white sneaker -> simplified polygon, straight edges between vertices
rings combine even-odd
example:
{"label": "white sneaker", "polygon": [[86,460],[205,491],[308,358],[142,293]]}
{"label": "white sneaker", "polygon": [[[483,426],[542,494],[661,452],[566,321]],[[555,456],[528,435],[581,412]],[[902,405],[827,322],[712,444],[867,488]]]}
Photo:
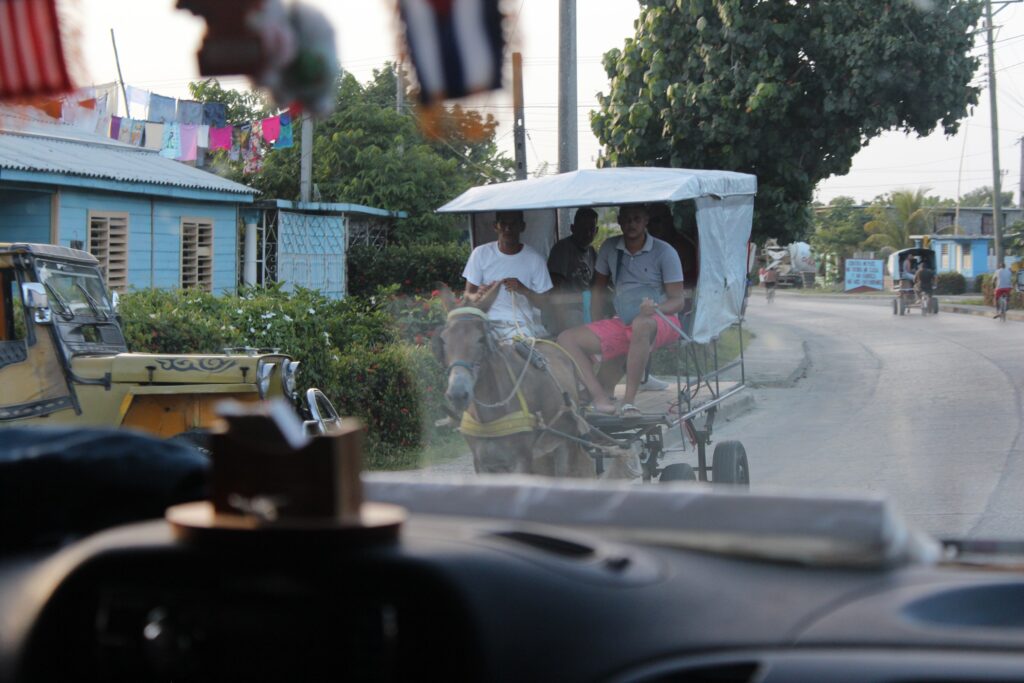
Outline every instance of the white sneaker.
{"label": "white sneaker", "polygon": [[643,392],[662,391],[666,389],[670,386],[668,382],[660,380],[652,375],[650,375],[646,381],[642,382],[639,386],[639,391]]}

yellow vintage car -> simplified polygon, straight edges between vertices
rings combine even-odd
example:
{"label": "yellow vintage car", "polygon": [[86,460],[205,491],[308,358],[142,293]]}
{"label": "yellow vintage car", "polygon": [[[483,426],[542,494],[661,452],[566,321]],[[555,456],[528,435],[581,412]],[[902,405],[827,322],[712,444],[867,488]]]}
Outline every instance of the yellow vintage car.
{"label": "yellow vintage car", "polygon": [[225,399],[247,402],[275,398],[289,399],[306,420],[307,430],[322,433],[336,416],[330,403],[318,389],[309,389],[302,398],[296,386],[297,361],[282,353],[244,350],[208,355],[172,355],[129,353],[117,316],[117,295],[108,293],[97,260],[89,253],[60,246],[0,242],[0,427],[15,425],[73,425],[135,428],[163,437],[201,435],[215,421],[214,405]]}

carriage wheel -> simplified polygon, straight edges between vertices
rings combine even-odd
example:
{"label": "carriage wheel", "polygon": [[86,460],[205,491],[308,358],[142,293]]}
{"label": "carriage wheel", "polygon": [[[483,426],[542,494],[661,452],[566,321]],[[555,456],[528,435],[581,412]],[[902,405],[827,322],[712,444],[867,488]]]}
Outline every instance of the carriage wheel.
{"label": "carriage wheel", "polygon": [[744,486],[749,486],[749,472],[748,463],[744,447],[739,441],[723,441],[718,444],[714,450],[712,464],[712,484],[726,484]]}
{"label": "carriage wheel", "polygon": [[696,481],[696,475],[693,469],[690,465],[683,463],[677,463],[668,465],[662,469],[661,474],[659,478],[659,482],[692,481]]}

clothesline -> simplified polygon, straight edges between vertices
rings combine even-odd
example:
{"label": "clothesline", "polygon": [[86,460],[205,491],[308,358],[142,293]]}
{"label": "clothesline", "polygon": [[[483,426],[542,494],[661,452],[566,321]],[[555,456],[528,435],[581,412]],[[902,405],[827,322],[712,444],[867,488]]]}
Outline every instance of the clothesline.
{"label": "clothesline", "polygon": [[117,116],[117,90],[114,84],[86,89],[61,99],[40,101],[34,105],[64,123],[135,146],[158,150],[161,156],[202,166],[207,152],[225,149],[231,161],[243,160],[245,173],[259,172],[262,167],[264,143],[279,149],[293,146],[292,115],[287,111],[277,115],[235,126],[226,124],[227,107],[223,103],[201,102],[167,97],[129,86],[127,88],[126,117]]}

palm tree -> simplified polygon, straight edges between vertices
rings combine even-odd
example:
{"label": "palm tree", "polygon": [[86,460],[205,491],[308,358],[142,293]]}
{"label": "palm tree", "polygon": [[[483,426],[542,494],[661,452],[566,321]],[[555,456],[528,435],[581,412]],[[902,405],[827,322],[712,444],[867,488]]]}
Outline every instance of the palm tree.
{"label": "palm tree", "polygon": [[872,217],[864,227],[869,236],[864,242],[865,246],[880,249],[886,248],[898,250],[909,246],[911,234],[925,234],[928,230],[928,218],[932,210],[925,205],[928,188],[922,188],[914,192],[906,190],[893,192],[880,201],[876,201],[868,210]]}

